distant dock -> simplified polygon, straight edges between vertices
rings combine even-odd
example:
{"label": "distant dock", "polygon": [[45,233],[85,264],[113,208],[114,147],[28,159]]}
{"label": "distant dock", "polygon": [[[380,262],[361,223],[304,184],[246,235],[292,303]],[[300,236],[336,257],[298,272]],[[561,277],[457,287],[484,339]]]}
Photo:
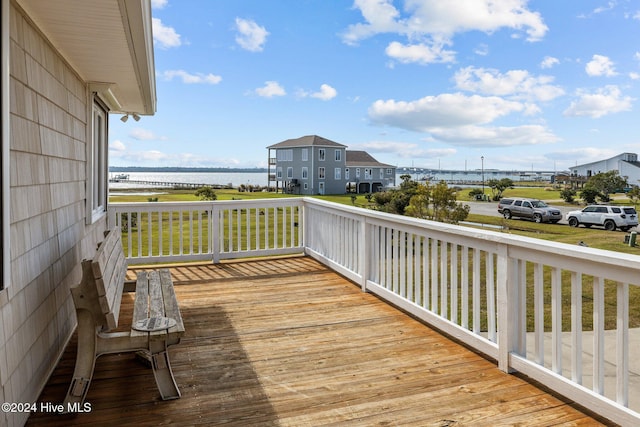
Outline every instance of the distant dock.
{"label": "distant dock", "polygon": [[167,187],[174,189],[197,189],[203,187],[210,187],[216,189],[225,189],[232,188],[230,184],[213,184],[199,183],[177,182],[157,181],[135,180],[131,180],[127,178],[114,177],[109,179],[109,183],[121,183],[138,185],[149,188]]}

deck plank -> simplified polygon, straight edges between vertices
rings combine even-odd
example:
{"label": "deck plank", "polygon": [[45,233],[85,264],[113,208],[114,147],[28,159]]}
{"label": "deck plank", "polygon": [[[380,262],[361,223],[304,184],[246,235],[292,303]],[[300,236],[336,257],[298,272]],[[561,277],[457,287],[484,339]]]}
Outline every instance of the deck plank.
{"label": "deck plank", "polygon": [[[506,374],[498,370],[495,363],[469,350],[376,298],[326,267],[307,257],[230,262],[214,265],[185,265],[171,268],[186,331],[181,343],[170,350],[174,375],[182,393],[181,400],[161,401],[151,371],[130,354],[100,356],[87,398],[93,411],[72,416],[36,413],[30,417],[28,425],[66,426],[153,425],[167,424],[244,426],[393,425],[603,425],[606,421],[593,419],[570,403],[554,396],[517,376]],[[73,339],[41,395],[40,402],[62,402],[73,370],[76,343]],[[127,321],[134,300],[123,297],[122,321]],[[135,277],[135,270],[130,270],[127,277]]]}

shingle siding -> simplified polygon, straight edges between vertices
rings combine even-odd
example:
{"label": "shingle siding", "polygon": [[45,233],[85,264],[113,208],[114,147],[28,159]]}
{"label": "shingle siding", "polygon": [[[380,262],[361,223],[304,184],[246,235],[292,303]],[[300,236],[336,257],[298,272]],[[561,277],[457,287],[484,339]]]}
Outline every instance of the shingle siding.
{"label": "shingle siding", "polygon": [[[106,226],[106,217],[89,226],[85,218],[86,140],[88,87],[39,32],[12,4],[11,8],[10,103],[11,138],[10,143],[10,206],[11,282],[0,294],[0,400],[8,402],[35,402],[41,389],[73,331],[76,322],[69,287],[81,279],[80,259],[94,248]],[[22,425],[29,414],[0,414],[0,425]]]}

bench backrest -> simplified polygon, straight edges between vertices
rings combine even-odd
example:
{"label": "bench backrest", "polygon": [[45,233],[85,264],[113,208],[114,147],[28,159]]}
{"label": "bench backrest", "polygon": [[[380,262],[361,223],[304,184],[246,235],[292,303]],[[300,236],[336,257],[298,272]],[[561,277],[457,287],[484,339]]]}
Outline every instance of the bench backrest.
{"label": "bench backrest", "polygon": [[82,261],[83,277],[79,285],[71,289],[76,309],[82,309],[89,310],[92,314],[97,326],[101,326],[103,330],[111,330],[117,327],[121,301],[127,267],[122,245],[120,229],[115,228],[106,233],[104,241],[99,246],[93,259]]}

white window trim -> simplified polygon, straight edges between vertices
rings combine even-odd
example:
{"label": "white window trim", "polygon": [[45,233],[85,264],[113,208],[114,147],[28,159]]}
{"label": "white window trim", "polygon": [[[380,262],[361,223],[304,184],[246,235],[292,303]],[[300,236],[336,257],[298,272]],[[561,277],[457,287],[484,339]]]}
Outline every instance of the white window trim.
{"label": "white window trim", "polygon": [[282,167],[277,167],[276,172],[276,178],[281,180],[283,176],[283,171]]}
{"label": "white window trim", "polygon": [[318,170],[318,179],[325,179],[326,175],[325,167],[319,167]]}
{"label": "white window trim", "polygon": [[[88,224],[93,224],[107,214],[108,183],[108,116],[109,110],[105,103],[100,100],[98,93],[93,91],[90,84],[87,106],[88,112],[87,134],[86,143],[87,155],[86,168],[87,172],[86,195],[86,206],[87,212],[86,219]],[[95,141],[96,133],[96,118],[102,118],[104,127],[99,135],[100,141]],[[95,149],[97,143],[99,151],[96,155]],[[95,158],[97,154],[99,156],[97,162]],[[99,200],[96,203],[96,195]]]}
{"label": "white window trim", "polygon": [[308,167],[302,167],[302,171],[301,173],[302,179],[308,179]]}
{"label": "white window trim", "polygon": [[334,157],[335,155],[335,161],[341,161],[341,151],[340,149],[336,149],[335,152]]}
{"label": "white window trim", "polygon": [[325,161],[326,157],[326,152],[324,148],[320,148],[319,151],[319,161]]}
{"label": "white window trim", "polygon": [[293,177],[293,167],[287,167],[287,179],[292,179]]}
{"label": "white window trim", "polygon": [[[1,9],[2,20],[1,25],[1,47],[2,59],[1,80],[0,84],[2,93],[1,104],[2,125],[1,145],[0,149],[2,154],[1,159],[1,181],[0,220],[2,247],[2,258],[0,291],[0,295],[9,287],[11,274],[10,273],[10,174],[9,168],[10,164],[10,68],[9,62],[10,54],[10,0],[2,0]],[[4,299],[0,298],[0,305]]]}
{"label": "white window trim", "polygon": [[301,160],[304,161],[308,161],[308,150],[307,148],[303,148],[301,152]]}
{"label": "white window trim", "polygon": [[334,180],[342,180],[341,175],[342,169],[340,168],[335,168],[334,171]]}

